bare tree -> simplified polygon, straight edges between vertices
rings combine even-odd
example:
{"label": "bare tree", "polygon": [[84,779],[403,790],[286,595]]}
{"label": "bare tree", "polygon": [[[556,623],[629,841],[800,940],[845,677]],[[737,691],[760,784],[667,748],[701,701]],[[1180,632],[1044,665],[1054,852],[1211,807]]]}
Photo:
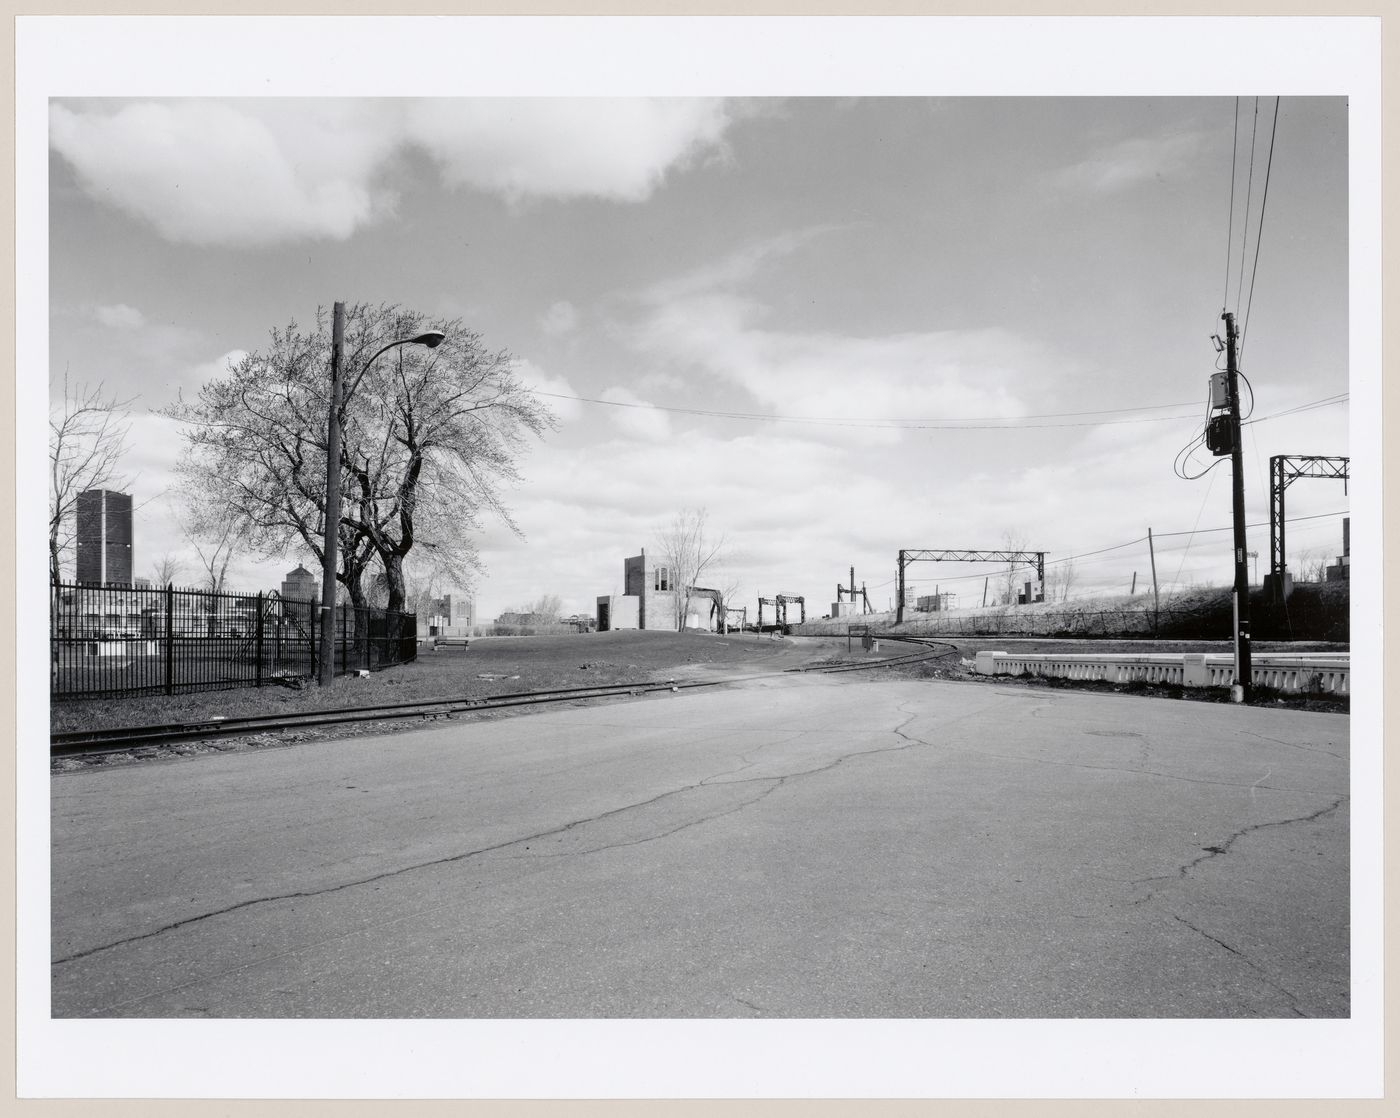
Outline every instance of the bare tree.
{"label": "bare tree", "polygon": [[1075,581],[1076,574],[1074,562],[1072,558],[1056,563],[1046,578],[1045,597],[1047,601],[1067,601]]}
{"label": "bare tree", "polygon": [[[395,307],[349,307],[343,365],[345,393],[340,415],[344,436],[337,471],[342,487],[340,580],[357,606],[364,602],[362,555],[378,560],[385,576],[387,608],[402,609],[406,598],[405,562],[411,554],[429,550],[434,568],[455,584],[469,583],[479,562],[471,537],[484,513],[493,513],[516,531],[500,495],[502,486],[517,479],[515,461],[528,435],[540,435],[553,426],[553,415],[518,381],[510,354],[491,351],[458,320],[445,325],[446,340],[434,350],[403,346],[371,362],[386,343],[426,332],[422,315]],[[245,514],[245,543],[263,555],[281,554],[294,543],[311,551],[321,563],[324,524],[330,327],[323,312],[309,334],[294,325],[272,334],[267,352],[249,354],[222,378],[203,386],[196,401],[181,401],[165,413],[189,425],[183,468],[188,483],[201,493]]]}
{"label": "bare tree", "polygon": [[[1013,605],[1017,602],[1018,589],[1018,573],[1025,567],[1013,564],[1008,566],[1004,576],[1003,588],[998,600],[998,604]],[[1009,531],[1003,534],[1003,550],[1009,552],[1024,552],[1028,546],[1027,537],[1020,531],[1013,532]]]}
{"label": "bare tree", "polygon": [[184,567],[182,562],[172,553],[168,551],[151,567],[153,584],[162,587],[173,584],[182,575]]}
{"label": "bare tree", "polygon": [[1329,555],[1325,548],[1314,547],[1303,550],[1298,554],[1295,568],[1297,581],[1312,583],[1325,581]]}
{"label": "bare tree", "polygon": [[129,483],[118,467],[126,449],[130,400],[106,396],[101,382],[94,387],[70,384],[65,370],[62,401],[51,404],[49,446],[49,551],[51,580],[59,581],[62,564],[73,548],[76,533],[75,514],[79,495],[87,490],[120,488]]}
{"label": "bare tree", "polygon": [[713,539],[708,532],[706,508],[681,510],[660,537],[660,554],[669,571],[671,583],[675,590],[677,628],[683,628],[690,611],[691,588],[701,585],[706,575],[723,562],[726,540],[723,534]]}
{"label": "bare tree", "polygon": [[200,588],[215,594],[223,592],[228,569],[238,540],[237,527],[233,520],[192,520],[186,526],[186,538],[195,551],[202,569]]}
{"label": "bare tree", "polygon": [[526,607],[522,612],[526,613],[535,625],[558,624],[562,609],[562,600],[558,595],[550,594],[544,594]]}

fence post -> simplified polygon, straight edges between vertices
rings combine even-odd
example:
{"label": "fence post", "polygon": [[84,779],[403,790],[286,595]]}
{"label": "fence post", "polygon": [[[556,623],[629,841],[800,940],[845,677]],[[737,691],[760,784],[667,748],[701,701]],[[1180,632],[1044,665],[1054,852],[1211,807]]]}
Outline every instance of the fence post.
{"label": "fence post", "polygon": [[256,658],[255,677],[255,685],[261,688],[263,680],[263,653],[264,635],[263,596],[262,592],[258,592],[255,601],[255,654]]}
{"label": "fence post", "polygon": [[174,626],[173,622],[174,604],[173,582],[168,582],[165,591],[166,620],[165,631],[165,695],[174,695]]}
{"label": "fence post", "polygon": [[[363,669],[370,670],[372,666],[371,661],[371,630],[369,622],[369,611],[366,609],[366,639],[364,643],[364,658]],[[386,610],[384,628],[385,636],[387,639],[388,627],[388,613]],[[359,626],[359,618],[357,615],[357,631]]]}
{"label": "fence post", "polygon": [[341,673],[344,674],[348,669],[348,663],[347,642],[348,634],[347,615],[346,610],[347,606],[343,603],[341,609],[341,632],[340,649]]}

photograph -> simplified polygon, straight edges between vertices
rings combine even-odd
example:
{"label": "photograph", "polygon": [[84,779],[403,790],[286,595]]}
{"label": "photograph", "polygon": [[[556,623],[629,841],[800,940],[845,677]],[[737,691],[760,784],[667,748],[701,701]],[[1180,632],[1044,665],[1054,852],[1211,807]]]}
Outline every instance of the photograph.
{"label": "photograph", "polygon": [[[1372,918],[1379,829],[1353,830],[1353,772],[1379,775],[1379,628],[1378,287],[1358,265],[1358,228],[1377,231],[1375,106],[1344,83],[1278,77],[1166,87],[812,81],[820,63],[773,82],[657,82],[679,25],[657,21],[649,65],[628,82],[415,83],[401,56],[380,89],[332,80],[194,81],[39,83],[17,143],[43,284],[19,319],[47,366],[47,461],[37,459],[37,412],[20,405],[21,479],[45,470],[48,535],[40,569],[36,492],[20,501],[21,600],[49,620],[48,700],[32,663],[20,689],[36,735],[46,712],[51,754],[22,763],[41,912],[20,906],[46,1038],[94,1021],[107,1035],[289,1038],[328,1021],[410,1048],[414,1022],[504,1037],[513,1026],[793,1027],[1069,1030],[1298,1023],[1338,1042],[1374,1018]],[[526,29],[451,20],[440,46],[506,55]],[[375,64],[375,29],[360,24],[322,66]],[[142,51],[160,49],[156,25],[117,20]],[[423,21],[381,20],[385,54]],[[605,70],[617,25],[590,26]],[[1357,500],[1358,600],[1352,600],[1352,500]],[[208,1092],[238,1094],[225,1067]]]}

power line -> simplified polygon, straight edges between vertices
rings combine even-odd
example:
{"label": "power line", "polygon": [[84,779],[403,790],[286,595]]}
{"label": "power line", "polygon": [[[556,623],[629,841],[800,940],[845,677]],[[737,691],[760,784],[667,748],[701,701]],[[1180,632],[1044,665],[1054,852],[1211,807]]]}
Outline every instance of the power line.
{"label": "power line", "polygon": [[1222,300],[1222,308],[1228,307],[1228,294],[1229,286],[1228,281],[1231,251],[1233,236],[1233,218],[1235,199],[1235,183],[1237,175],[1238,127],[1239,99],[1238,95],[1235,99],[1234,120],[1234,135],[1232,149],[1231,185],[1229,216],[1227,226],[1227,245],[1225,263],[1225,281],[1224,294]]}
{"label": "power line", "polygon": [[1237,299],[1243,295],[1243,275],[1244,263],[1247,256],[1247,248],[1249,229],[1249,217],[1252,201],[1252,181],[1257,133],[1258,113],[1258,98],[1255,97],[1253,126],[1251,136],[1251,147],[1245,213],[1244,218],[1239,279],[1237,285]]}
{"label": "power line", "polygon": [[1276,96],[1276,100],[1265,180],[1261,202],[1261,207],[1258,230],[1256,234],[1256,250],[1251,275],[1251,282],[1244,320],[1241,332],[1238,358],[1242,361],[1247,338],[1250,312],[1255,284],[1264,219],[1265,215],[1276,131],[1280,98]]}
{"label": "power line", "polygon": [[844,419],[833,417],[803,417],[727,411],[609,400],[536,390],[535,395],[603,406],[660,411],[709,417],[757,421],[879,429],[921,430],[928,429],[959,430],[1088,427],[1116,424],[1173,421],[1191,417],[1187,415],[1156,416],[1077,423],[1030,423],[1025,421],[1099,415],[1112,415],[1186,407],[1191,405],[1185,402],[1124,408],[1060,413],[1047,413],[1015,417],[972,417],[961,419],[898,420],[878,419]]}
{"label": "power line", "polygon": [[1337,405],[1349,401],[1349,392],[1343,392],[1327,398],[1302,404],[1279,412],[1247,421],[1242,426],[1263,422],[1278,418]]}
{"label": "power line", "polygon": [[[1050,567],[1134,546],[1147,542],[1147,537],[1143,536],[1125,542],[1055,559],[1046,558],[1045,567]],[[1162,532],[1155,532],[1152,537],[1156,540],[1233,531],[1233,524],[1220,527]],[[932,582],[943,583],[987,578],[991,576],[985,571],[973,574],[942,576],[907,579],[911,584]],[[1327,513],[1288,518],[1290,524],[1350,515],[1346,509]],[[995,574],[1004,575],[1008,570],[1032,569],[1035,564],[1021,563],[1017,564],[999,564]],[[1268,528],[1268,520],[1247,524],[1249,528]],[[895,580],[870,585],[869,589],[878,589],[892,584]]]}

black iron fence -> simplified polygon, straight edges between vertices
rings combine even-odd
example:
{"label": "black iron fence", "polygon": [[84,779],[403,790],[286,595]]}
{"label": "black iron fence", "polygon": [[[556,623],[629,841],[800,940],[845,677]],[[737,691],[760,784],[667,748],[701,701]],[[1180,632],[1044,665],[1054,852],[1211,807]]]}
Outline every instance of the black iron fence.
{"label": "black iron fence", "polygon": [[[135,588],[58,583],[51,586],[50,619],[51,696],[58,699],[140,693],[153,694],[257,686],[315,676],[320,648],[319,602],[284,599],[276,592],[244,594],[158,588]],[[416,659],[416,614],[344,605],[335,608],[335,666],[337,673],[377,669]]]}

